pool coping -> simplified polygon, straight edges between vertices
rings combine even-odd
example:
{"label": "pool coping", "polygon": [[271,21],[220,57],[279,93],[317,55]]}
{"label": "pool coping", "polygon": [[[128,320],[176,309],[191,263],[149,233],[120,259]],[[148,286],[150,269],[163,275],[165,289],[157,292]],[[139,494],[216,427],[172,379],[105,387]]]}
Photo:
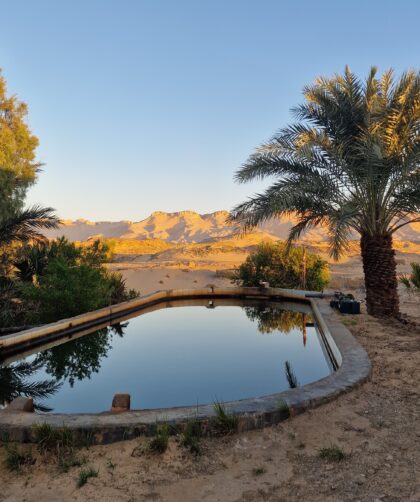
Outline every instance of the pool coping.
{"label": "pool coping", "polygon": [[[300,387],[269,395],[224,403],[227,411],[237,417],[237,431],[243,431],[259,428],[276,423],[327,402],[367,381],[371,374],[371,365],[368,355],[346,327],[340,322],[325,298],[315,298],[313,293],[275,288],[217,288],[211,285],[207,288],[161,291],[133,300],[37,328],[0,338],[0,350],[12,350],[56,336],[65,336],[66,330],[74,330],[105,321],[109,322],[130,313],[155,305],[161,307],[176,300],[192,298],[263,298],[303,302],[311,306],[321,334],[338,366],[335,372],[322,379]],[[24,442],[35,441],[33,425],[46,423],[54,427],[66,426],[78,437],[89,437],[92,443],[103,444],[144,435],[154,435],[157,423],[166,421],[174,432],[181,431],[190,420],[198,420],[202,423],[205,434],[211,435],[217,433],[214,423],[215,412],[212,404],[205,405],[148,410],[134,410],[118,413],[109,412],[76,414],[30,413],[7,407],[0,411],[0,438]]]}

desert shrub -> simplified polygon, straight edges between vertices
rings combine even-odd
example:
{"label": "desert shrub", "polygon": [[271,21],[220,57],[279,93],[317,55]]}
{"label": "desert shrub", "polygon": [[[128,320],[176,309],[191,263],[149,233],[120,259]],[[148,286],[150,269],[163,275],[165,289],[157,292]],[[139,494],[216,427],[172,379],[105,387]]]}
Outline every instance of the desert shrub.
{"label": "desert shrub", "polygon": [[411,263],[411,272],[407,275],[402,275],[399,279],[402,284],[409,290],[417,292],[420,292],[420,263]]}
{"label": "desert shrub", "polygon": [[106,245],[97,240],[89,247],[79,247],[63,238],[50,243],[26,247],[22,253],[21,260],[17,265],[22,283],[21,288],[21,296],[32,308],[28,308],[27,321],[33,323],[46,323],[73,316],[127,300],[137,296],[134,290],[127,291],[121,274],[108,272],[102,264],[108,259],[108,249]]}
{"label": "desert shrub", "polygon": [[[255,252],[251,253],[235,272],[234,283],[244,286],[256,287],[259,286],[261,281],[269,283],[271,287],[289,288],[292,289],[302,288],[303,264],[303,249],[298,247],[293,247],[288,250],[284,243],[261,243]],[[319,255],[307,253],[306,260],[306,289],[318,291],[322,291],[329,282],[329,270],[327,262],[321,259]]]}

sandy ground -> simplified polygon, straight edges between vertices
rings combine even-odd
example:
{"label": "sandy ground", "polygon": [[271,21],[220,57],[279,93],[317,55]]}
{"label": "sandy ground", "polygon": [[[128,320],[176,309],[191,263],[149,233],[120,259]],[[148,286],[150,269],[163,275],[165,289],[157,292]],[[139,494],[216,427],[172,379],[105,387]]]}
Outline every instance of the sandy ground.
{"label": "sandy ground", "polygon": [[[10,473],[4,468],[5,448],[0,448],[0,501],[172,501],[176,502],[303,501],[370,501],[375,502],[420,501],[420,299],[402,294],[402,309],[409,321],[406,325],[396,321],[380,322],[365,314],[341,318],[368,352],[373,364],[373,376],[370,382],[328,404],[265,430],[233,435],[229,437],[203,440],[203,454],[196,458],[177,443],[176,438],[171,438],[169,448],[164,454],[136,453],[136,447],[145,443],[145,438],[81,450],[78,454],[86,457],[87,465],[98,469],[98,478],[92,478],[80,489],[76,485],[80,467],[71,468],[67,474],[60,473],[51,458],[40,455],[33,445],[27,445],[36,459],[35,465],[24,467],[20,474]],[[129,270],[124,272],[129,286],[139,288],[143,294],[162,288],[200,286],[212,283],[228,284],[225,279],[215,278],[214,272],[204,271],[185,272],[169,269],[156,272]],[[342,462],[329,462],[319,457],[319,449],[337,444],[347,455]]]}

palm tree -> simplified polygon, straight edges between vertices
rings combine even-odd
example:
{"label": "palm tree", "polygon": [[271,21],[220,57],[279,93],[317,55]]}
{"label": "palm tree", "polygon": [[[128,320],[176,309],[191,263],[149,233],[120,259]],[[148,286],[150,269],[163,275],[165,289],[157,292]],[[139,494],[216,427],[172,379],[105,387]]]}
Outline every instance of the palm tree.
{"label": "palm tree", "polygon": [[45,208],[38,206],[33,206],[26,209],[19,210],[8,217],[0,220],[0,246],[7,245],[15,241],[22,243],[33,241],[39,242],[45,240],[44,236],[40,232],[41,229],[46,229],[57,228],[60,222],[58,218],[55,216],[52,208]]}
{"label": "palm tree", "polygon": [[274,181],[264,193],[258,194],[234,208],[231,218],[241,223],[245,231],[272,217],[280,215],[297,215],[298,221],[290,230],[289,243],[297,238],[307,229],[319,225],[326,227],[329,237],[331,255],[336,259],[346,250],[349,240],[359,234],[365,281],[368,314],[376,316],[399,316],[395,254],[392,244],[393,234],[403,226],[419,220],[420,204],[420,72],[410,71],[395,80],[392,70],[386,71],[380,78],[376,78],[377,68],[372,67],[366,81],[360,81],[347,66],[343,75],[336,75],[332,78],[319,77],[313,85],[304,88],[305,102],[292,110],[298,122],[279,131],[270,141],[256,150],[236,173],[236,180],[242,183],[261,178],[274,177]]}

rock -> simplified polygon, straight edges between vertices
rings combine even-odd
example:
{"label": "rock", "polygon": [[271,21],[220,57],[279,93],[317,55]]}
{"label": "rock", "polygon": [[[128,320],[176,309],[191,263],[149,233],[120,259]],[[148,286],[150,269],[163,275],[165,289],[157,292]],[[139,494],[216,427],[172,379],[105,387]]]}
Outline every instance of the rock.
{"label": "rock", "polygon": [[17,412],[34,412],[34,410],[33,399],[30,397],[26,397],[20,396],[16,398],[7,406],[6,411]]}
{"label": "rock", "polygon": [[112,402],[111,412],[120,412],[129,411],[130,409],[131,399],[130,394],[124,393],[118,393],[114,395]]}

